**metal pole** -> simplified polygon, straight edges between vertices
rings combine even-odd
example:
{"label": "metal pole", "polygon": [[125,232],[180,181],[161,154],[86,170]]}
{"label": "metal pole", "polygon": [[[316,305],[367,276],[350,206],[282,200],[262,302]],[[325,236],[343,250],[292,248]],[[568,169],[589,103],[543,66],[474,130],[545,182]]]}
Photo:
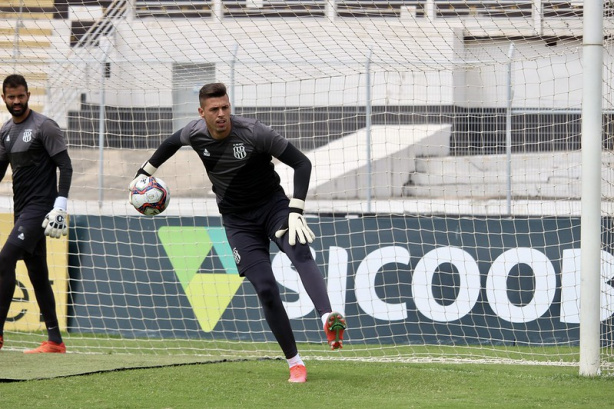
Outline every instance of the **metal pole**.
{"label": "metal pole", "polygon": [[23,25],[23,17],[22,13],[23,13],[24,0],[20,0],[18,18],[16,22],[15,33],[13,45],[13,72],[17,72],[16,71],[17,60],[20,54],[19,37],[20,39],[20,30]]}
{"label": "metal pole", "polygon": [[337,1],[335,0],[326,0],[325,5],[325,15],[329,22],[330,21],[333,22],[336,18],[337,5]]}
{"label": "metal pole", "polygon": [[512,140],[511,136],[512,130],[512,108],[513,92],[512,85],[513,87],[512,74],[512,62],[514,51],[514,43],[512,42],[509,47],[508,56],[507,83],[507,99],[506,122],[506,143],[507,165],[507,214],[511,215],[512,180],[512,171],[511,167],[512,155]]}
{"label": "metal pole", "polygon": [[543,35],[543,0],[533,0],[532,5],[532,12],[534,31],[536,35]]}
{"label": "metal pole", "polygon": [[231,114],[235,114],[235,73],[236,67],[235,69],[236,64],[238,49],[238,44],[235,44],[234,51],[233,49],[233,54],[230,66],[230,86],[231,90],[230,95],[231,101],[230,99],[231,105]]}
{"label": "metal pole", "polygon": [[216,20],[220,21],[222,20],[224,16],[224,12],[222,0],[213,0],[212,3],[212,17]]}
{"label": "metal pole", "polygon": [[[105,36],[101,40],[103,55],[101,61],[100,97],[99,116],[99,168],[98,177],[99,191],[98,200],[99,208],[102,208],[103,204],[104,178],[104,166],[103,162],[104,158],[104,146],[105,124],[105,106],[106,102],[105,99],[106,95],[105,88],[105,82],[107,70],[106,65],[108,52],[111,44]],[[108,41],[104,44],[102,44],[106,39]]]}
{"label": "metal pole", "polygon": [[600,300],[601,264],[601,184],[602,110],[603,44],[603,7],[602,0],[586,0],[584,4],[583,41],[583,91],[581,139],[582,147],[581,245],[580,316],[580,350],[579,375],[592,376],[600,374]]}
{"label": "metal pole", "polygon": [[103,163],[104,157],[104,151],[105,111],[105,71],[106,69],[104,61],[102,64],[102,72],[100,84],[100,94],[101,92],[99,111],[99,166],[98,179],[99,191],[98,200],[99,208],[102,208],[103,204],[104,178],[103,171],[104,167]]}
{"label": "metal pole", "polygon": [[371,148],[371,138],[372,112],[371,80],[370,67],[372,55],[372,51],[370,48],[366,63],[366,102],[365,106],[366,132],[367,178],[367,212],[371,213],[372,177]]}

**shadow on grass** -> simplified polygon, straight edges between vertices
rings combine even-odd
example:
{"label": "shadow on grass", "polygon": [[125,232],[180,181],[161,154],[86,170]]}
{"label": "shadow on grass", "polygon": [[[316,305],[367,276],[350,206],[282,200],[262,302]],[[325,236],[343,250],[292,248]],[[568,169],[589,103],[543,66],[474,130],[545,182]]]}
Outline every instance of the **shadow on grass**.
{"label": "shadow on grass", "polygon": [[[210,357],[186,356],[131,355],[76,354],[25,354],[20,351],[11,351],[1,350],[0,355],[0,363],[2,367],[0,374],[0,382],[13,382],[57,378],[106,372],[163,367],[228,362],[232,360],[226,359],[215,359]],[[231,361],[244,361],[247,359],[237,359]]]}

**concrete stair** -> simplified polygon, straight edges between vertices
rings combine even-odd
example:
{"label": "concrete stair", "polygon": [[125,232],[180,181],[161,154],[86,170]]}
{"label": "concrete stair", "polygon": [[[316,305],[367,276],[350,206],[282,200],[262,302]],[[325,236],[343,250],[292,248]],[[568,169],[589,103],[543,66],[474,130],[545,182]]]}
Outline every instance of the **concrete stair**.
{"label": "concrete stair", "polygon": [[[511,195],[513,199],[556,199],[577,200],[581,199],[581,151],[576,151],[521,154],[512,154],[511,159],[511,172],[508,173],[508,159],[506,155],[469,156],[461,157],[416,158],[416,170],[411,174],[403,192],[404,197],[442,199],[472,199],[476,200],[503,199],[507,197],[508,185],[511,181]],[[602,156],[602,194],[606,199],[614,196],[612,187],[614,183],[613,154],[605,152]]]}
{"label": "concrete stair", "polygon": [[[509,188],[513,200],[555,200],[576,201],[581,199],[581,151],[563,151],[536,153],[513,153],[510,161],[506,155],[462,156],[449,156],[450,125],[424,125],[416,124],[399,126],[373,126],[371,134],[371,167],[367,166],[366,134],[364,129],[306,153],[313,165],[311,182],[308,196],[308,200],[364,200],[368,196],[370,183],[370,198],[388,200],[468,200],[473,201],[506,200]],[[603,152],[601,165],[602,195],[607,200],[614,200],[614,153]],[[293,191],[293,170],[279,163],[276,167],[286,192],[291,195]]]}
{"label": "concrete stair", "polygon": [[[449,147],[451,124],[412,124],[408,125],[387,126],[379,125],[371,127],[370,142],[370,149],[367,148],[367,136],[364,128],[321,147],[305,153],[312,163],[312,174],[308,198],[318,200],[343,199],[389,198],[402,196],[404,187],[410,175],[416,171],[415,160],[419,157],[428,157],[445,156],[449,154]],[[282,185],[288,194],[293,193],[293,169],[280,165],[275,167],[280,176]]]}

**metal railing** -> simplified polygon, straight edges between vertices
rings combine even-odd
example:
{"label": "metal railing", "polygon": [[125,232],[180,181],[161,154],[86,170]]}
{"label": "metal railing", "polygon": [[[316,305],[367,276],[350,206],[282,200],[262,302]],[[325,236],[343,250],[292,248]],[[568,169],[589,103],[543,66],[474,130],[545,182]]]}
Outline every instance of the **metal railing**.
{"label": "metal railing", "polygon": [[[402,11],[411,8],[418,17],[426,15],[427,0],[289,0],[285,1],[275,0],[220,0],[224,17],[271,17],[302,16],[317,17],[326,15],[327,8],[334,8],[336,15],[340,17],[399,17]],[[437,18],[478,17],[508,18],[519,17],[531,17],[535,10],[535,1],[531,0],[432,0]],[[215,0],[204,1],[196,0],[135,0],[135,14],[136,18],[149,17],[202,17],[211,16]],[[583,1],[541,1],[539,5],[544,18],[583,17]],[[604,14],[614,11],[613,5],[607,2],[604,6]]]}

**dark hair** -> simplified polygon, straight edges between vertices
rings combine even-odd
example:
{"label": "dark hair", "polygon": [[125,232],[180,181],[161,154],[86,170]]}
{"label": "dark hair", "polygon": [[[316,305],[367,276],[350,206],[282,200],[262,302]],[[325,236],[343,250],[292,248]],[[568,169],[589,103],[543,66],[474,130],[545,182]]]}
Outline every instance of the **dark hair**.
{"label": "dark hair", "polygon": [[215,98],[222,97],[227,95],[227,91],[226,86],[222,83],[211,83],[205,85],[200,89],[199,96],[199,100],[201,103],[207,99],[211,98]]}
{"label": "dark hair", "polygon": [[20,86],[24,86],[27,93],[28,89],[28,86],[25,77],[19,74],[13,74],[6,77],[3,82],[3,89],[2,87],[3,94],[5,94],[7,88],[16,88]]}

